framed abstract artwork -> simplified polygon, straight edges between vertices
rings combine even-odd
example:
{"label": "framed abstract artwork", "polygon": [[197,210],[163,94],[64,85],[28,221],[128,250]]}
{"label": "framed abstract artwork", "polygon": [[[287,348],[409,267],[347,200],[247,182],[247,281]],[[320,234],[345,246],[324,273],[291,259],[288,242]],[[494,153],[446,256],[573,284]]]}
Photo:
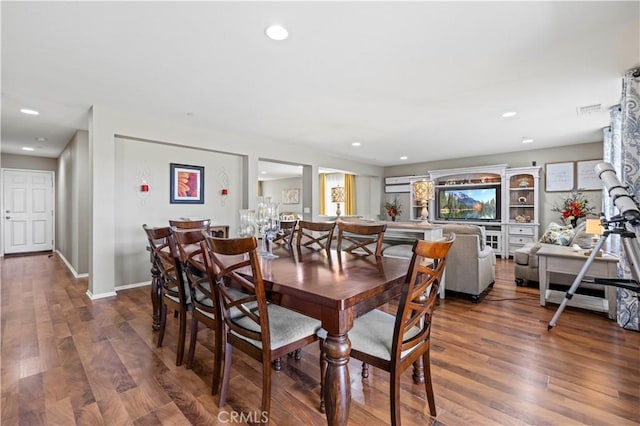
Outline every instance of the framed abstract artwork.
{"label": "framed abstract artwork", "polygon": [[172,163],[170,163],[170,204],[204,204],[204,167]]}

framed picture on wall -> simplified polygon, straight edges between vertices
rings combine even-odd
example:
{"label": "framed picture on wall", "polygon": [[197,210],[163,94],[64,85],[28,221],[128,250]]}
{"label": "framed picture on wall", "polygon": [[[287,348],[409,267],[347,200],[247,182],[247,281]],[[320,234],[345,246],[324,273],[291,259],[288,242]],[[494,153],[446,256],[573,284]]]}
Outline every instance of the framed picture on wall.
{"label": "framed picture on wall", "polygon": [[283,189],[282,192],[281,200],[282,204],[299,204],[299,197],[300,189],[298,188],[291,188],[289,189]]}
{"label": "framed picture on wall", "polygon": [[602,182],[596,174],[595,166],[603,160],[595,160],[577,161],[576,173],[577,177],[577,182],[576,189],[586,191],[598,190],[602,190],[603,186]]}
{"label": "framed picture on wall", "polygon": [[546,192],[551,192],[570,191],[574,189],[575,182],[574,165],[573,161],[569,162],[549,163],[545,164],[545,176],[546,186],[545,188]]}
{"label": "framed picture on wall", "polygon": [[204,167],[198,166],[170,163],[170,204],[204,204]]}

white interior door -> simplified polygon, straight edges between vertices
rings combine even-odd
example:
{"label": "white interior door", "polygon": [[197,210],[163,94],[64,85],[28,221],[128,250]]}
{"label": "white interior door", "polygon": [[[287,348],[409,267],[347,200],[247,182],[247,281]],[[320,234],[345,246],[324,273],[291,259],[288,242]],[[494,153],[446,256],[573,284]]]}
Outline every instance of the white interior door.
{"label": "white interior door", "polygon": [[6,254],[53,250],[53,172],[39,171],[3,170],[3,230],[4,250]]}

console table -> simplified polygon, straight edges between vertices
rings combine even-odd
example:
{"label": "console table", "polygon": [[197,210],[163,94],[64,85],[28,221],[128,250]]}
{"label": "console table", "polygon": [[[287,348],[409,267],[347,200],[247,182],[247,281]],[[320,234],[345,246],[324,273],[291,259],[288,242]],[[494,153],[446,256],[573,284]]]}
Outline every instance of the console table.
{"label": "console table", "polygon": [[398,239],[407,239],[407,233],[412,234],[418,234],[416,235],[411,235],[411,240],[420,239],[428,241],[436,241],[443,238],[443,230],[442,226],[423,223],[384,221],[387,225],[387,229],[385,232],[385,237],[393,238],[398,237]]}
{"label": "console table", "polygon": [[[560,304],[566,293],[549,289],[549,280],[551,272],[577,276],[589,257],[584,254],[585,250],[577,251],[570,247],[550,245],[544,245],[538,252],[540,295],[540,305],[544,306],[547,301]],[[566,305],[607,313],[610,319],[616,319],[616,287],[604,286],[605,298],[584,295],[576,293]],[[596,257],[586,272],[586,276],[602,278],[615,278],[618,257],[604,253],[602,257]]]}

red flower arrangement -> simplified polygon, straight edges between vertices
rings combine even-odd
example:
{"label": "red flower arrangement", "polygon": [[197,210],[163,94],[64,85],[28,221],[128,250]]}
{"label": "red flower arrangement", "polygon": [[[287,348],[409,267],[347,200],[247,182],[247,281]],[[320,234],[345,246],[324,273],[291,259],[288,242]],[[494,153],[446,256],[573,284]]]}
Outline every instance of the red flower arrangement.
{"label": "red flower arrangement", "polygon": [[575,226],[577,222],[577,219],[582,218],[590,214],[594,214],[594,207],[589,206],[589,200],[585,198],[581,192],[576,191],[572,191],[569,196],[565,197],[561,206],[552,207],[552,211],[561,212],[561,217],[564,222],[570,222]]}
{"label": "red flower arrangement", "polygon": [[400,203],[398,202],[397,198],[394,198],[393,202],[386,202],[384,206],[386,210],[388,215],[391,217],[392,221],[396,221],[396,216],[399,216],[401,212],[402,212]]}

